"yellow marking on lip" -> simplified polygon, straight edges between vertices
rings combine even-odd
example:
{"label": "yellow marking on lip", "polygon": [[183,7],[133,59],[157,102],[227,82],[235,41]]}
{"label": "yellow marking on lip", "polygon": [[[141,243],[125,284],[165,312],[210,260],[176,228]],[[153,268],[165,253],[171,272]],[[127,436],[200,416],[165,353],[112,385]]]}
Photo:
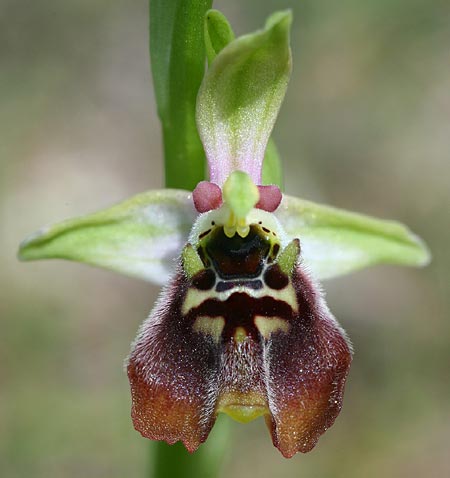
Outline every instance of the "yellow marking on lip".
{"label": "yellow marking on lip", "polygon": [[226,392],[220,397],[217,411],[228,415],[235,420],[242,423],[247,423],[261,416],[269,413],[268,407],[265,399],[259,393],[253,392],[246,393],[232,392]]}
{"label": "yellow marking on lip", "polygon": [[194,308],[198,307],[202,302],[210,298],[214,298],[214,293],[211,291],[201,291],[191,288],[189,288],[187,292],[186,296],[182,305],[182,314],[186,316],[188,312]]}
{"label": "yellow marking on lip", "polygon": [[219,343],[225,323],[225,319],[220,316],[214,317],[204,316],[200,316],[195,319],[193,326],[193,330],[196,332],[211,336],[216,343]]}
{"label": "yellow marking on lip", "polygon": [[239,326],[235,329],[234,336],[234,340],[238,343],[240,343],[244,342],[247,337],[247,333],[245,329],[243,327]]}
{"label": "yellow marking on lip", "polygon": [[255,325],[263,337],[267,339],[270,338],[270,335],[275,332],[281,331],[286,333],[289,329],[289,323],[285,320],[278,317],[273,317],[255,316],[254,321]]}
{"label": "yellow marking on lip", "polygon": [[282,290],[276,291],[275,290],[270,292],[271,297],[275,299],[283,301],[287,303],[292,309],[296,313],[298,313],[298,303],[297,299],[296,292],[291,282],[290,282],[287,287],[283,288]]}
{"label": "yellow marking on lip", "polygon": [[[205,300],[212,299],[216,299],[222,302],[226,301],[231,295],[237,292],[244,292],[248,295],[256,299],[265,297],[268,293],[266,287],[254,290],[243,286],[236,286],[238,287],[226,291],[220,292],[214,290],[204,291],[189,288],[182,305],[182,314],[186,315],[193,309],[201,305]],[[286,302],[292,309],[294,313],[298,313],[298,304],[295,290],[291,282],[289,285],[281,290],[271,290],[270,295],[273,299]]]}

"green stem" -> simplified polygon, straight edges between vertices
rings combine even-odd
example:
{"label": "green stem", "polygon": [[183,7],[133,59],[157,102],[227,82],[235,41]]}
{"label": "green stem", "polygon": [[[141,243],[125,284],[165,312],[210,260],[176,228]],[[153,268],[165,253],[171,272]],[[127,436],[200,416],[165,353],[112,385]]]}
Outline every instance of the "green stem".
{"label": "green stem", "polygon": [[205,171],[204,151],[197,132],[195,117],[196,99],[198,90],[204,74],[206,56],[204,42],[204,15],[212,5],[212,0],[150,0],[150,48],[151,62],[158,113],[162,123],[163,133],[165,165],[165,187],[188,189],[193,190],[198,182],[204,179]]}
{"label": "green stem", "polygon": [[202,445],[197,451],[190,455],[181,443],[170,446],[163,442],[157,442],[152,444],[151,451],[151,466],[152,472],[150,476],[153,478],[216,478],[220,471],[228,446],[230,431],[230,421],[228,417],[220,416],[217,421],[206,443]]}

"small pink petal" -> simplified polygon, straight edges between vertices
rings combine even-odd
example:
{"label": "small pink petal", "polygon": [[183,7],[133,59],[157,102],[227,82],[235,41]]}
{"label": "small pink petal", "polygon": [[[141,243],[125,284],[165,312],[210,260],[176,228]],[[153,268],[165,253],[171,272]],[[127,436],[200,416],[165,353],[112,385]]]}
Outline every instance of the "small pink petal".
{"label": "small pink petal", "polygon": [[258,186],[260,196],[259,200],[255,207],[269,212],[274,212],[278,207],[282,199],[282,194],[280,190],[277,186],[273,185],[268,185],[266,186]]}
{"label": "small pink petal", "polygon": [[219,208],[222,204],[222,193],[220,187],[216,184],[206,181],[200,181],[193,192],[193,199],[196,210],[200,213],[203,213],[215,209]]}

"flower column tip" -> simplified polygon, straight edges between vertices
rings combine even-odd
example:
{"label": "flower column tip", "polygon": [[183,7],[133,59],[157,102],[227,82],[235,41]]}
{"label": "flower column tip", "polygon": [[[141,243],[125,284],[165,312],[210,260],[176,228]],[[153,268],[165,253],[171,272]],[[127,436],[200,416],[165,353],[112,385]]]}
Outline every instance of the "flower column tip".
{"label": "flower column tip", "polygon": [[248,174],[242,171],[233,171],[226,180],[223,186],[223,196],[225,204],[229,207],[230,213],[228,221],[225,225],[224,230],[225,234],[229,237],[233,237],[236,232],[242,237],[246,237],[250,229],[247,223],[247,215],[255,206],[259,202],[260,196],[258,188]]}

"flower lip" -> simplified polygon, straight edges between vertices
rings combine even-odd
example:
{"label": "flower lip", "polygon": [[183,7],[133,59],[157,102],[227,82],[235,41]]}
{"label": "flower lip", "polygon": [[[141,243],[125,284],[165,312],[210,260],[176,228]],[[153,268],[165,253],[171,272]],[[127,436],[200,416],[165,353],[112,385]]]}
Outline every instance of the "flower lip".
{"label": "flower lip", "polygon": [[128,370],[132,391],[134,425],[144,436],[173,443],[180,439],[190,451],[194,451],[208,436],[218,412],[224,412],[240,422],[247,422],[264,414],[275,446],[287,457],[312,449],[320,436],[332,425],[341,408],[344,385],[351,359],[351,349],[344,334],[327,308],[314,284],[298,265],[289,275],[291,284],[284,290],[246,292],[242,290],[224,294],[210,293],[203,295],[192,288],[185,274],[181,270],[166,290],[149,318],[144,324],[130,354]]}

